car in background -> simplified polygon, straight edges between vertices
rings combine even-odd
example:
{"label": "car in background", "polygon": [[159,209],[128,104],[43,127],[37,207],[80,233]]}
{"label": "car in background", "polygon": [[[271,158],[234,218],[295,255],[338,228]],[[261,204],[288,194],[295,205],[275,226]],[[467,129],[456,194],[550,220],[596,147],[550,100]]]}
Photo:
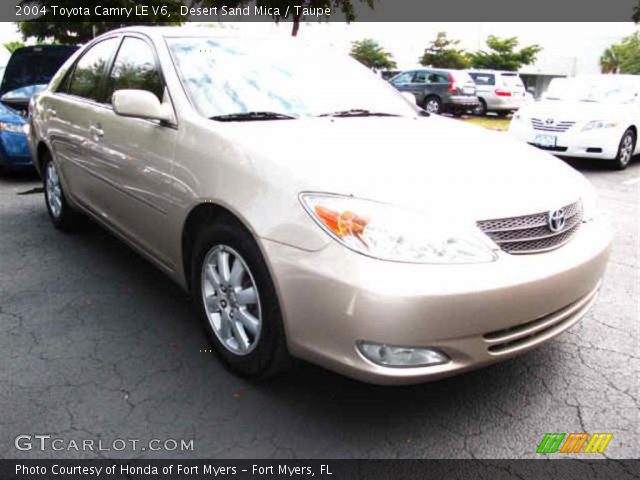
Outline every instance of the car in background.
{"label": "car in background", "polygon": [[400,91],[412,93],[416,99],[416,103],[430,113],[438,114],[446,112],[458,115],[475,110],[478,106],[479,102],[476,92],[476,85],[467,72],[459,70],[426,68],[402,72],[391,79],[390,83]]}
{"label": "car in background", "polygon": [[26,119],[28,111],[28,105],[32,96],[45,88],[53,76],[67,59],[76,51],[78,47],[63,45],[40,45],[20,48],[13,53],[8,61],[0,87],[0,167],[7,169],[32,168],[26,133],[27,125]]}
{"label": "car in background", "polygon": [[475,82],[477,95],[479,99],[479,103],[473,113],[477,115],[482,116],[489,112],[494,112],[501,116],[505,116],[519,109],[519,108],[528,101],[525,87],[519,75],[515,72],[511,72],[492,70],[475,70],[467,72]]}
{"label": "car in background", "polygon": [[522,107],[514,116],[508,129],[511,134],[530,144],[562,156],[604,159],[611,161],[611,165],[618,169],[625,169],[633,156],[640,153],[638,134],[640,127],[640,75],[585,75],[572,78],[558,78],[553,80],[541,101]]}
{"label": "car in background", "polygon": [[389,81],[392,78],[402,72],[399,70],[380,70],[379,73],[382,79]]}

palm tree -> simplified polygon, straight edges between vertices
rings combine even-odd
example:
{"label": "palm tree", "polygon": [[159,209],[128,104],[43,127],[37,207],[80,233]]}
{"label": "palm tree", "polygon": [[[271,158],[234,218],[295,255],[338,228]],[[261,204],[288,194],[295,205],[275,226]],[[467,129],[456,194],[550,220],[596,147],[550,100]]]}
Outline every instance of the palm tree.
{"label": "palm tree", "polygon": [[600,58],[600,64],[602,73],[618,73],[623,59],[621,55],[620,56],[620,51],[617,45],[613,45],[604,51]]}

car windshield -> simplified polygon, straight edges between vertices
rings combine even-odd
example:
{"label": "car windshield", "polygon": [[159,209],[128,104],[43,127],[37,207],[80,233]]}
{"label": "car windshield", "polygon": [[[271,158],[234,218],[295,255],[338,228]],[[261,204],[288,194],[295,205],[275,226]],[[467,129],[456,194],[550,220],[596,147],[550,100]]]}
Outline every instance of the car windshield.
{"label": "car windshield", "polygon": [[640,82],[635,84],[630,81],[625,81],[621,79],[601,79],[599,80],[574,78],[576,79],[554,79],[551,83],[545,95],[545,99],[550,100],[568,100],[597,103],[609,103],[622,104],[631,102],[637,100],[640,89]]}
{"label": "car windshield", "polygon": [[268,119],[265,113],[284,115],[296,118],[350,111],[409,116],[415,114],[415,110],[391,86],[351,58],[313,47],[299,45],[292,41],[275,44],[271,42],[248,42],[238,39],[222,39],[181,37],[166,39],[188,96],[199,112],[208,118],[260,112],[263,119]]}

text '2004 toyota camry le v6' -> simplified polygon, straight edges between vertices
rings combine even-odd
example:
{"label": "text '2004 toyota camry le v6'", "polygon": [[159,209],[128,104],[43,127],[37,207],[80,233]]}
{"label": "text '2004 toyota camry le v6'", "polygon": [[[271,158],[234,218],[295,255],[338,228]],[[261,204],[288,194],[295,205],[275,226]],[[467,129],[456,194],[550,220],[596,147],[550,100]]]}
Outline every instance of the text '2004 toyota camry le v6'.
{"label": "text '2004 toyota camry le v6'", "polygon": [[66,63],[48,88],[31,102],[31,149],[44,181],[46,206],[56,227],[71,230],[83,214],[105,225],[191,292],[218,355],[238,374],[263,377],[282,370],[294,356],[362,380],[378,383],[409,383],[438,378],[508,358],[542,344],[577,322],[594,302],[606,265],[611,234],[597,214],[594,193],[584,177],[554,157],[508,137],[424,112],[351,58],[297,42],[212,36],[210,32],[144,27],[113,31],[95,39]]}

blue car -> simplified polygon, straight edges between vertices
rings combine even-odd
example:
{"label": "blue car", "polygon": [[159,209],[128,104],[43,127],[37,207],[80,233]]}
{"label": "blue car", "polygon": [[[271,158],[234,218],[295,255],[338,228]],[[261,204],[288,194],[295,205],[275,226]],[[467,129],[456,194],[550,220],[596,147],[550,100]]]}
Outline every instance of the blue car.
{"label": "blue car", "polygon": [[9,169],[16,169],[33,168],[28,147],[26,130],[27,126],[28,105],[31,97],[46,87],[53,76],[66,60],[78,49],[74,46],[58,45],[25,47],[17,50],[13,53],[6,67],[0,88],[0,168]]}

